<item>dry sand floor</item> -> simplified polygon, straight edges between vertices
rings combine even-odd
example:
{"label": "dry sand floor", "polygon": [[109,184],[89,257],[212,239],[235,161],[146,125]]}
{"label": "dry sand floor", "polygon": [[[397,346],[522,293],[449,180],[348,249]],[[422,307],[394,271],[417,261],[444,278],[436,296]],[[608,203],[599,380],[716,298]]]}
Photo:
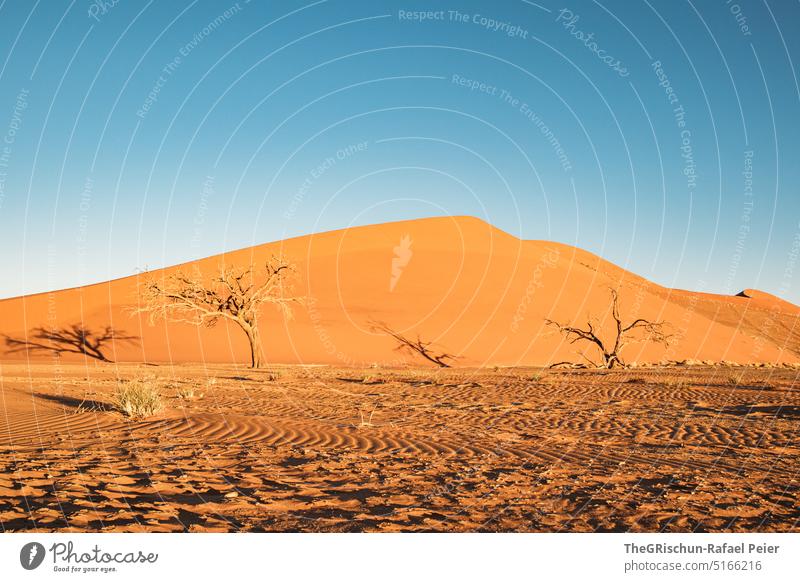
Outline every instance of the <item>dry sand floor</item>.
{"label": "dry sand floor", "polygon": [[[601,371],[511,369],[489,370],[371,370],[283,367],[263,372],[228,366],[143,366],[92,364],[0,365],[0,528],[5,531],[786,531],[799,529],[800,394],[796,370],[711,367]],[[119,378],[155,377],[167,405],[163,413],[145,420],[131,421],[109,408]]]}

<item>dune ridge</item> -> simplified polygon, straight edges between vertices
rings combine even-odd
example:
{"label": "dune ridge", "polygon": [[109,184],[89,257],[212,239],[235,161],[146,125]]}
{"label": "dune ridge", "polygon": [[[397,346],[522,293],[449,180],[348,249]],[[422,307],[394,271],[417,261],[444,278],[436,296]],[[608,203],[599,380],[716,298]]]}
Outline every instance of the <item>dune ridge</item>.
{"label": "dune ridge", "polygon": [[[147,277],[158,277],[183,269],[211,277],[222,265],[262,263],[274,254],[283,254],[298,265],[295,293],[308,297],[307,306],[296,309],[294,321],[285,321],[277,311],[263,308],[260,323],[268,361],[279,363],[317,363],[345,366],[424,364],[395,351],[394,341],[371,330],[369,320],[382,321],[403,332],[424,337],[461,356],[456,365],[547,365],[559,361],[582,361],[575,347],[544,325],[545,318],[582,325],[591,314],[608,333],[609,287],[619,288],[621,314],[626,321],[638,317],[669,322],[673,339],[669,348],[644,342],[626,347],[623,356],[627,362],[699,361],[750,364],[800,364],[800,308],[769,294],[747,289],[735,297],[664,288],[586,251],[560,243],[519,239],[473,217],[445,217],[396,222],[327,232],[255,246],[164,269],[92,285],[0,301],[0,360],[65,361],[98,361],[96,354],[85,355],[65,331],[78,327],[98,336],[109,327],[115,337],[98,346],[106,360],[120,362],[247,362],[247,342],[238,330],[224,323],[210,329],[172,322],[151,327],[143,316],[130,316],[130,308],[137,303],[137,286]],[[36,339],[37,330],[50,336],[45,340]]]}

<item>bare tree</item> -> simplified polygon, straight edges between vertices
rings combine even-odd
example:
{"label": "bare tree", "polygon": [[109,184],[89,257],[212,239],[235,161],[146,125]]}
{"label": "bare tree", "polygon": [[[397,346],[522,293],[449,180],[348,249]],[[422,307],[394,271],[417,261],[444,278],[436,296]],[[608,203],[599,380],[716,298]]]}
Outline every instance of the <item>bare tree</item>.
{"label": "bare tree", "polygon": [[594,361],[581,352],[578,353],[593,366],[607,369],[626,366],[620,355],[622,348],[631,343],[646,341],[651,341],[668,347],[671,336],[665,333],[665,329],[668,324],[664,322],[654,322],[641,318],[636,319],[628,324],[624,324],[620,315],[618,293],[615,289],[610,289],[611,297],[611,315],[613,319],[615,328],[615,336],[612,342],[605,342],[599,336],[593,321],[589,318],[586,329],[561,324],[549,319],[544,320],[546,324],[556,328],[573,344],[582,341],[593,343],[599,351],[601,359],[599,363]]}
{"label": "bare tree", "polygon": [[140,292],[140,305],[134,309],[134,313],[148,313],[151,324],[162,319],[212,327],[221,319],[232,321],[244,331],[249,342],[252,368],[264,367],[265,361],[258,323],[258,313],[262,304],[269,303],[276,305],[287,319],[293,318],[292,304],[302,302],[303,298],[286,295],[292,291],[286,279],[294,272],[294,267],[281,257],[272,257],[263,268],[246,267],[223,267],[207,286],[201,277],[188,275],[180,271],[170,276],[148,279]]}
{"label": "bare tree", "polygon": [[370,325],[373,331],[384,333],[397,341],[398,345],[395,349],[399,351],[404,351],[412,354],[416,353],[432,363],[442,368],[449,368],[448,360],[453,361],[458,357],[442,351],[436,348],[433,342],[429,342],[425,341],[418,335],[416,340],[411,339],[394,330],[385,323],[371,320]]}

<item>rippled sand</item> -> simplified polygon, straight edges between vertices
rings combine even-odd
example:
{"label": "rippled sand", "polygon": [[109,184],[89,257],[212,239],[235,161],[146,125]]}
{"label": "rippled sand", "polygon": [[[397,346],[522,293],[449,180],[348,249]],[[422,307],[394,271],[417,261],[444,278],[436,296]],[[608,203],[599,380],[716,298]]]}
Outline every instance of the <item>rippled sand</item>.
{"label": "rippled sand", "polygon": [[[228,366],[42,365],[2,364],[0,372],[0,526],[7,531],[786,531],[799,529],[798,480],[800,469],[800,390],[795,386],[797,370],[729,367],[647,369],[614,371],[511,369],[487,370],[367,370],[285,367],[263,372]],[[165,398],[166,410],[154,418],[132,422],[109,408],[118,378],[154,377]]]}

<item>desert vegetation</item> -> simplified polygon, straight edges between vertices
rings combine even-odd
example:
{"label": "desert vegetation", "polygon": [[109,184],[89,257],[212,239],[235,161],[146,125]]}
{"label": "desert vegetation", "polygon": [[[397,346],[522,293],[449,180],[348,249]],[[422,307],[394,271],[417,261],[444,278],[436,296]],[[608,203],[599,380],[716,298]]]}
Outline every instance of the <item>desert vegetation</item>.
{"label": "desert vegetation", "polygon": [[395,350],[418,355],[430,362],[441,368],[447,368],[451,367],[451,363],[457,359],[455,355],[448,353],[435,345],[434,342],[423,340],[419,334],[415,340],[401,333],[396,331],[384,322],[375,321],[371,321],[370,326],[373,331],[382,333],[394,339],[397,343]]}
{"label": "desert vegetation", "polygon": [[[633,285],[588,293],[605,272],[553,265],[551,275],[530,278],[512,265],[491,264],[493,277],[484,278],[483,253],[471,257],[472,268],[441,258],[443,224],[437,223],[413,244],[436,252],[418,253],[413,263],[392,264],[396,287],[386,292],[387,248],[348,246],[351,238],[315,237],[303,264],[303,287],[315,302],[290,330],[278,329],[303,300],[293,292],[294,266],[266,246],[197,263],[81,289],[0,302],[3,335],[29,343],[5,342],[15,361],[3,362],[0,390],[0,530],[15,531],[784,531],[797,530],[797,422],[800,410],[793,330],[798,310],[772,299],[698,296],[653,286],[638,290],[636,308],[626,302]],[[107,326],[132,312],[162,327],[140,326],[130,340]],[[522,314],[508,289],[536,289]],[[649,349],[635,362],[633,341],[670,346],[670,350]],[[221,327],[234,333],[203,333],[185,324]],[[548,332],[530,336],[548,313],[564,314],[547,321]],[[469,245],[480,249],[509,239],[491,237]],[[548,363],[566,359],[571,369],[548,369]],[[370,313],[369,333],[353,319]],[[517,241],[500,254],[517,258]],[[584,320],[576,305],[602,318]],[[269,341],[271,366],[267,369],[263,338]],[[407,227],[401,230],[379,240],[398,240]],[[542,250],[533,243],[528,257],[540,256]],[[425,322],[409,331],[403,322]],[[668,321],[681,327],[673,338]],[[302,257],[297,241],[287,245]],[[658,313],[662,321],[638,316]],[[469,307],[458,298],[475,297]]]}
{"label": "desert vegetation", "polygon": [[[610,316],[612,318],[615,332],[611,340],[606,340],[601,337],[600,323],[590,317],[584,328],[563,324],[550,319],[545,320],[546,324],[557,329],[572,344],[583,342],[590,344],[596,354],[593,359],[582,350],[577,353],[593,367],[609,369],[626,366],[621,356],[622,349],[629,344],[639,342],[649,341],[669,346],[670,335],[666,333],[667,323],[659,321],[655,322],[642,318],[635,319],[629,323],[624,323],[620,313],[618,291],[612,288],[610,292],[611,297]],[[552,365],[555,367],[570,362],[560,362]]]}
{"label": "desert vegetation", "polygon": [[261,368],[266,364],[259,326],[259,311],[262,305],[269,303],[277,307],[287,319],[293,317],[293,305],[303,302],[303,297],[291,296],[292,290],[290,279],[295,270],[294,266],[283,257],[272,257],[263,267],[257,268],[250,266],[245,268],[234,266],[221,268],[216,276],[207,284],[202,277],[180,272],[146,280],[140,290],[139,303],[132,313],[143,313],[149,316],[151,323],[163,319],[210,327],[223,318],[236,324],[247,336],[252,368]]}
{"label": "desert vegetation", "polygon": [[132,419],[140,419],[152,416],[160,412],[164,407],[160,390],[156,378],[152,377],[139,377],[128,380],[122,380],[117,387],[113,395],[113,402],[115,410]]}

